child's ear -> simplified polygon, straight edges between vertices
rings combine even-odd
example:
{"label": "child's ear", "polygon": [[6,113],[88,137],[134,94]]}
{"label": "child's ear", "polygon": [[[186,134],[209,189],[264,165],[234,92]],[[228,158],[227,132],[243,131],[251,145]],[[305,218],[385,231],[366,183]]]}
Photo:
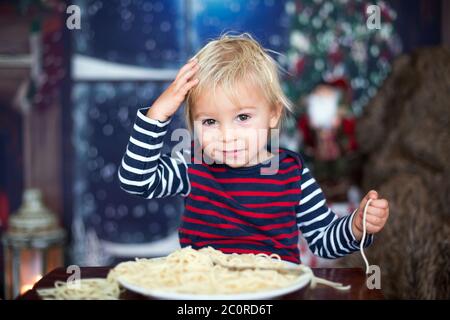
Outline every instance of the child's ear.
{"label": "child's ear", "polygon": [[269,125],[271,129],[276,128],[280,120],[283,108],[283,106],[281,103],[277,103],[274,107],[273,105],[270,115],[270,121]]}

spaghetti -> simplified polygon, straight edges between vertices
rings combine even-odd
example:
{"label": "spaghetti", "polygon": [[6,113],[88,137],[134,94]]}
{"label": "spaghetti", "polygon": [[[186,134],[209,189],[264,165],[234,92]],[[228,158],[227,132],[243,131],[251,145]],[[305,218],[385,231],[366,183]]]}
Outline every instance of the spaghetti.
{"label": "spaghetti", "polygon": [[372,200],[373,199],[368,199],[368,200],[365,205],[363,213],[363,231],[362,238],[360,242],[360,252],[363,258],[364,262],[366,266],[366,274],[370,273],[369,272],[369,263],[365,255],[364,250],[364,244],[366,237],[367,232],[366,219],[367,211],[368,207]]}
{"label": "spaghetti", "polygon": [[[169,292],[199,294],[232,294],[256,292],[280,288],[288,286],[297,280],[298,274],[282,274],[276,270],[262,270],[257,268],[282,268],[284,265],[279,256],[275,255],[268,256],[264,254],[225,254],[210,247],[197,250],[188,247],[170,254],[166,259],[139,259],[134,262],[125,262],[120,264],[112,271],[115,277],[133,285],[148,289],[160,290]],[[252,265],[253,269],[235,270],[229,267],[244,267]]]}
{"label": "spaghetti", "polygon": [[[178,250],[164,258],[146,259],[138,259],[134,261],[122,262],[110,271],[106,279],[87,279],[79,280],[79,286],[71,285],[57,280],[54,288],[39,289],[38,293],[45,299],[69,299],[73,300],[84,299],[118,299],[120,294],[119,278],[127,283],[144,288],[170,292],[213,295],[218,294],[234,294],[258,292],[286,287],[292,285],[301,278],[306,277],[310,281],[313,288],[318,284],[323,284],[341,290],[347,290],[351,287],[316,277],[308,266],[301,265],[299,274],[278,272],[276,268],[285,268],[286,264],[282,261],[278,255],[254,254],[225,254],[210,247],[195,250],[189,247]],[[248,267],[252,268],[241,270],[234,270],[235,267]]]}
{"label": "spaghetti", "polygon": [[53,288],[38,289],[37,292],[44,300],[116,300],[119,298],[120,292],[119,284],[115,280],[108,276],[108,279],[100,278],[96,278],[77,280],[70,282],[56,281]]}

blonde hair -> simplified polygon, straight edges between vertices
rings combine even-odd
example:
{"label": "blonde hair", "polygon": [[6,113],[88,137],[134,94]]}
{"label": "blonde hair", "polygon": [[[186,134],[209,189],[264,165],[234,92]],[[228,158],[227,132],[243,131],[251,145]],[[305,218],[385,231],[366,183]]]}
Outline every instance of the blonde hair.
{"label": "blonde hair", "polygon": [[238,95],[236,91],[236,83],[240,81],[256,85],[264,94],[266,99],[272,107],[280,104],[282,108],[280,120],[277,124],[278,128],[286,116],[288,111],[293,112],[292,104],[283,92],[280,83],[278,70],[279,66],[275,60],[267,52],[275,52],[263,48],[248,32],[238,35],[223,34],[220,38],[211,41],[204,46],[193,58],[197,58],[200,68],[195,77],[199,79],[199,83],[188,92],[186,100],[185,113],[185,117],[188,128],[192,131],[193,122],[191,109],[194,105],[197,98],[205,91],[212,88],[214,94],[216,89],[219,85],[223,89],[232,102],[238,105]]}

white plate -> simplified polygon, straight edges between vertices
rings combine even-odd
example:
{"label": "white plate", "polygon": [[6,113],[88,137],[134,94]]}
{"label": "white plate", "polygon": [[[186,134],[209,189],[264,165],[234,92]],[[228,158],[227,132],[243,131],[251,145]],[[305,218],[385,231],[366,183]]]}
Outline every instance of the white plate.
{"label": "white plate", "polygon": [[[256,292],[236,294],[199,294],[181,293],[147,288],[132,284],[121,278],[118,278],[118,282],[125,288],[129,290],[140,294],[149,297],[161,299],[182,300],[247,300],[270,299],[294,292],[308,285],[310,281],[310,277],[307,273],[301,276],[291,285],[286,287]],[[295,265],[294,263],[286,262],[288,268]]]}

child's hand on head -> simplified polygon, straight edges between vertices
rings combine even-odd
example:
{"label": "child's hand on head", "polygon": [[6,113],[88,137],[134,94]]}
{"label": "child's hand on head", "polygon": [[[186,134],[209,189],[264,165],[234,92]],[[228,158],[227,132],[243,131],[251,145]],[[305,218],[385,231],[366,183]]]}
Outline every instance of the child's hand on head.
{"label": "child's hand on head", "polygon": [[360,204],[357,212],[354,217],[352,227],[353,232],[357,240],[360,241],[362,237],[363,231],[363,217],[364,209],[368,200],[372,198],[372,200],[367,209],[366,218],[366,230],[368,234],[373,234],[377,233],[381,231],[385,225],[389,215],[389,202],[385,199],[379,199],[378,193],[374,190],[370,190],[367,194],[362,200]]}
{"label": "child's hand on head", "polygon": [[165,91],[160,95],[147,112],[147,117],[157,120],[165,121],[175,113],[183,102],[189,90],[199,82],[198,78],[192,78],[199,69],[198,63],[196,59],[192,59],[180,69],[175,79]]}

